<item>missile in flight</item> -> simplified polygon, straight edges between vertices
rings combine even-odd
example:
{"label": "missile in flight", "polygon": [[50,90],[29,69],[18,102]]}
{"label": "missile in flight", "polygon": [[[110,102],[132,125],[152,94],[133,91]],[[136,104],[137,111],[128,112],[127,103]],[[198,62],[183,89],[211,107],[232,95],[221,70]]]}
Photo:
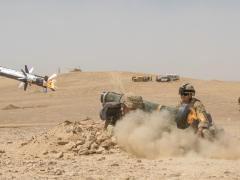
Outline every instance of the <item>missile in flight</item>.
{"label": "missile in flight", "polygon": [[24,91],[26,91],[29,85],[30,86],[33,84],[44,88],[46,91],[47,93],[47,89],[52,89],[50,90],[54,91],[56,90],[56,86],[55,86],[57,74],[53,74],[49,77],[50,76],[41,76],[33,74],[33,72],[34,68],[28,69],[28,67],[26,64],[23,70],[22,68],[21,71],[19,71],[3,67],[0,66],[0,76],[1,76],[19,81],[20,81],[19,88],[22,88],[23,86]]}

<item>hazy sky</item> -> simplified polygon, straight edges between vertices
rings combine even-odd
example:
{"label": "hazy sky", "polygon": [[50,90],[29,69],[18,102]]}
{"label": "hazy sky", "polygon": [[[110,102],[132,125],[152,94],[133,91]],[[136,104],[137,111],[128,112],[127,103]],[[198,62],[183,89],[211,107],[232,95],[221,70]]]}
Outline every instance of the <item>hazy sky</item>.
{"label": "hazy sky", "polygon": [[169,73],[174,73],[189,77],[204,79],[240,80],[240,0],[129,0],[24,0],[0,0],[0,65],[17,69],[22,68],[24,64],[35,67],[35,73],[47,73],[56,72],[59,66],[65,70],[79,66],[86,71],[126,71],[149,72],[162,74]]}

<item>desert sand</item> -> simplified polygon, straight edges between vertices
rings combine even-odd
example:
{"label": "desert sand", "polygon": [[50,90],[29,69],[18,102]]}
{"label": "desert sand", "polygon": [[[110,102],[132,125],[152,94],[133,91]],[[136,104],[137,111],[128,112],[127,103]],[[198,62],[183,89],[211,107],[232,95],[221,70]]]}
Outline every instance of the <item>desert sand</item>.
{"label": "desert sand", "polygon": [[[56,92],[43,93],[37,86],[31,86],[27,92],[17,88],[19,82],[0,77],[0,179],[112,179],[222,179],[240,179],[240,114],[238,100],[240,93],[240,82],[230,82],[214,80],[202,80],[183,78],[179,81],[167,83],[147,82],[132,82],[131,77],[142,73],[116,72],[79,72],[59,75],[57,83],[58,88]],[[99,117],[99,112],[101,108],[100,95],[102,91],[131,92],[146,99],[161,104],[173,106],[177,105],[179,101],[178,90],[179,86],[187,82],[192,83],[196,90],[196,97],[200,99],[211,114],[217,126],[224,128],[225,134],[218,142],[208,142],[196,139],[192,132],[180,132],[172,126],[173,133],[161,135],[154,133],[160,131],[165,117],[157,114],[147,116],[138,112],[127,117],[116,128],[116,135],[112,137],[109,133],[102,130],[103,124]],[[131,123],[139,120],[143,121],[142,126],[138,127]],[[178,148],[183,146],[183,150]]]}

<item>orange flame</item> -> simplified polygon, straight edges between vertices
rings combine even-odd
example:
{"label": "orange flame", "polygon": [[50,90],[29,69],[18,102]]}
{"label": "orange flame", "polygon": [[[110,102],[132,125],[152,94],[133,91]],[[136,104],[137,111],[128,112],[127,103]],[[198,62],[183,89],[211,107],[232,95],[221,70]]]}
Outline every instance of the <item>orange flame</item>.
{"label": "orange flame", "polygon": [[56,80],[48,80],[47,85],[48,88],[54,91],[56,90],[55,81]]}

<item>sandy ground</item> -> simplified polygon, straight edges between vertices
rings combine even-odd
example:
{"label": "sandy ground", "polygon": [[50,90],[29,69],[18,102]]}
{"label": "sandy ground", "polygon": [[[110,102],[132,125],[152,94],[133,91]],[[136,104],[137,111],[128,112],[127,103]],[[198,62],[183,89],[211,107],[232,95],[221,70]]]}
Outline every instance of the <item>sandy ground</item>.
{"label": "sandy ground", "polygon": [[[193,84],[197,90],[197,97],[202,100],[206,107],[211,113],[216,124],[224,128],[229,137],[240,140],[240,114],[237,100],[240,95],[240,82],[208,81],[189,79],[185,78],[177,82],[166,83],[148,82],[137,83],[131,82],[131,76],[137,74],[125,72],[84,72],[80,73],[72,73],[61,75],[58,79],[58,89],[56,92],[42,93],[40,89],[34,86],[30,87],[27,92],[17,88],[17,82],[0,77],[0,179],[240,179],[240,151],[235,151],[236,155],[230,158],[224,155],[217,158],[213,158],[209,156],[201,156],[196,154],[181,155],[175,156],[171,154],[159,156],[152,159],[140,157],[133,153],[126,152],[116,144],[106,151],[82,154],[83,146],[79,147],[78,152],[72,151],[65,151],[65,140],[64,145],[54,146],[56,142],[60,144],[61,124],[65,121],[78,122],[82,122],[79,133],[86,135],[85,140],[88,141],[91,136],[102,136],[101,129],[103,125],[99,117],[99,112],[101,107],[100,100],[100,93],[104,91],[128,92],[132,92],[138,95],[142,95],[144,99],[166,105],[175,105],[179,102],[178,91],[178,87],[185,82],[189,82]],[[68,146],[73,142],[75,146],[79,140],[72,136],[66,139]],[[232,149],[239,149],[239,144],[237,140]],[[104,146],[101,140],[97,148]],[[90,129],[83,129],[91,123]],[[43,141],[46,148],[41,150]],[[234,153],[230,148],[228,154]],[[65,128],[62,132],[69,133]],[[220,149],[215,149],[217,153]],[[64,137],[69,135],[62,134]],[[55,128],[56,132],[52,133]],[[108,138],[104,139],[108,142]]]}

